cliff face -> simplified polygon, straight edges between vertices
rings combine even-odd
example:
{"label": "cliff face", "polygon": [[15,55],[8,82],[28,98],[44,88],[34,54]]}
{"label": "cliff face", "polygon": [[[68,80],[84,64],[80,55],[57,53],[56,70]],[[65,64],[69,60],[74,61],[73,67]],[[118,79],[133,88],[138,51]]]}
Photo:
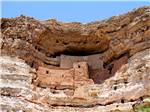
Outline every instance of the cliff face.
{"label": "cliff face", "polygon": [[134,111],[134,105],[138,103],[142,103],[145,98],[150,97],[150,7],[143,7],[119,16],[115,16],[109,19],[103,21],[99,21],[87,24],[83,24],[75,22],[71,23],[66,23],[58,22],[55,20],[38,21],[33,18],[24,16],[8,19],[10,18],[1,18],[1,36],[0,40],[1,54],[0,59],[1,67],[0,71],[1,75],[1,97],[2,101],[1,103],[2,111],[11,110],[17,111],[21,110],[25,111],[46,112],[58,111],[57,112],[75,111],[87,112],[98,111],[108,112],[120,110],[123,111]]}

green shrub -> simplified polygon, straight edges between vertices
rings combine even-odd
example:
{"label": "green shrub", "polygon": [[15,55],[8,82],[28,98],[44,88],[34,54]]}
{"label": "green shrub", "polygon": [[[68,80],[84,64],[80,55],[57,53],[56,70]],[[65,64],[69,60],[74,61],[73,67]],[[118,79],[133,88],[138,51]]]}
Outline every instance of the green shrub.
{"label": "green shrub", "polygon": [[150,97],[143,100],[145,101],[141,104],[135,106],[134,108],[135,112],[150,112]]}

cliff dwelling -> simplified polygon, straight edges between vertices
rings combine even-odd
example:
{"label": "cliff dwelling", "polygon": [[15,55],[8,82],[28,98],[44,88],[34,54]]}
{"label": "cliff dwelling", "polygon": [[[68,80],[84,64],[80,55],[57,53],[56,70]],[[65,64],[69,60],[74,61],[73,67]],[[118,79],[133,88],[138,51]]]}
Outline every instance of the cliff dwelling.
{"label": "cliff dwelling", "polygon": [[100,84],[101,83],[106,79],[114,75],[117,70],[123,65],[127,63],[128,57],[125,55],[112,63],[108,64],[110,65],[104,66],[104,62],[103,61],[100,57],[101,57],[101,54],[92,54],[94,55],[81,56],[77,56],[61,55],[60,58],[60,68],[69,68],[73,67],[73,63],[78,62],[83,62],[81,61],[87,62],[88,66],[89,78],[93,79],[94,83]]}
{"label": "cliff dwelling", "polygon": [[100,58],[100,54],[92,54],[94,55],[81,56],[77,55],[77,56],[66,55],[62,55],[56,58],[59,58],[60,63],[59,67],[50,67],[48,68],[40,66],[38,67],[37,74],[36,84],[41,87],[47,87],[55,89],[66,89],[68,88],[73,89],[79,86],[90,84],[99,84],[101,83],[108,78],[114,75],[117,70],[123,65],[127,63],[128,58],[126,55],[122,57],[117,60],[112,62],[111,64],[104,67],[103,61]]}
{"label": "cliff dwelling", "polygon": [[94,84],[92,80],[90,78],[89,80],[88,64],[85,62],[79,62],[77,63],[73,63],[73,68],[68,69],[67,67],[67,69],[59,68],[60,69],[56,68],[52,68],[50,69],[42,67],[39,67],[37,74],[37,78],[35,82],[41,87],[47,87],[55,89],[74,89],[80,86],[82,86],[86,84]]}
{"label": "cliff dwelling", "polygon": [[[143,7],[118,16],[114,16],[106,20],[93,22],[85,24],[76,22],[66,23],[60,22],[53,19],[41,21],[27,16],[21,16],[14,18],[1,18],[0,49],[1,47],[0,62],[0,88],[1,97],[0,106],[3,112],[80,112],[134,112],[135,106],[140,103],[143,104],[146,98],[150,98],[150,7]],[[150,102],[145,104],[150,106]]]}

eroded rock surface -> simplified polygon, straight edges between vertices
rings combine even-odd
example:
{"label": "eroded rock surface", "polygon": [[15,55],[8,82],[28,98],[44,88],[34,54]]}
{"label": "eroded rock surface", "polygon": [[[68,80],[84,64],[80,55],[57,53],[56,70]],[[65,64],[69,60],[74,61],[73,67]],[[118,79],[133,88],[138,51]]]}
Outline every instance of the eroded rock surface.
{"label": "eroded rock surface", "polygon": [[74,22],[72,23],[66,23],[58,22],[55,20],[38,21],[33,18],[24,16],[9,19],[5,17],[1,19],[1,31],[0,45],[1,49],[0,62],[0,87],[1,99],[0,103],[2,112],[9,111],[46,112],[68,112],[72,111],[77,112],[113,112],[117,111],[130,112],[134,111],[133,106],[138,103],[142,103],[144,98],[150,97],[150,8],[149,6],[143,7],[122,15],[113,17],[107,20],[94,22],[95,23],[83,24]]}
{"label": "eroded rock surface", "polygon": [[[70,87],[67,88],[68,83],[63,82],[66,88],[62,90],[56,90],[50,87],[42,88],[36,86],[31,82],[31,78],[35,76],[35,71],[32,69],[21,60],[13,57],[3,56],[0,57],[0,62],[2,67],[5,67],[1,71],[1,95],[2,103],[1,101],[2,110],[14,110],[37,111],[43,111],[47,112],[56,111],[82,111],[80,112],[87,111],[92,112],[93,110],[98,111],[101,109],[105,112],[119,109],[123,111],[132,110],[132,106],[140,101],[145,97],[150,96],[150,49],[146,50],[138,53],[133,56],[129,60],[128,64],[126,64],[112,77],[106,80],[103,84],[99,85],[95,84],[87,84],[82,86],[78,86],[75,90],[70,90]],[[45,79],[49,79],[47,76]],[[58,77],[58,82],[60,79]],[[57,73],[57,71],[53,73]],[[7,79],[5,78],[7,75]],[[63,74],[66,75],[68,74]],[[48,80],[51,81],[53,80]],[[10,102],[12,103],[7,103]]]}
{"label": "eroded rock surface", "polygon": [[[149,7],[143,7],[128,13],[119,16],[115,16],[107,20],[94,22],[94,23],[85,24],[77,23],[64,23],[58,22],[54,20],[40,21],[34,19],[30,17],[22,16],[15,18],[10,19],[4,18],[1,19],[2,33],[1,37],[2,37],[1,43],[2,53],[5,54],[16,55],[25,60],[29,64],[34,67],[38,68],[38,66],[50,65],[59,66],[60,62],[59,58],[60,54],[75,55],[86,55],[96,53],[101,53],[100,59],[104,61],[104,63],[108,63],[117,58],[121,55],[126,54],[132,55],[139,51],[143,50],[150,47],[149,40],[150,20]],[[57,58],[51,58],[55,56]]]}
{"label": "eroded rock surface", "polygon": [[[118,64],[118,63],[114,64],[117,60],[123,56],[127,56],[127,58],[133,55],[137,52],[141,51],[150,47],[150,16],[149,7],[147,6],[130,12],[119,16],[115,16],[109,19],[102,21],[92,22],[94,23],[83,24],[74,22],[72,23],[66,23],[58,22],[55,20],[38,21],[30,17],[22,16],[10,19],[6,18],[1,18],[1,43],[1,53],[3,54],[17,56],[22,59],[28,64],[32,67],[38,69],[39,66],[48,67],[46,68],[57,67],[68,67],[72,66],[70,62],[65,61],[61,60],[63,55],[70,56],[75,56],[75,58],[82,59],[86,61],[89,65],[93,65],[95,66],[90,67],[90,76],[94,81],[96,83],[102,83],[105,79],[114,75],[117,70],[122,63]],[[103,63],[103,67],[100,69],[94,68],[97,67],[90,62],[95,61],[92,63],[102,63],[100,64],[95,64],[98,66],[102,66]],[[100,77],[104,74],[106,74],[105,78],[102,80],[97,79],[96,77]],[[91,55],[96,55],[95,60],[93,56],[90,60]],[[125,64],[127,61],[124,60],[123,64]],[[86,60],[85,57],[90,57]]]}

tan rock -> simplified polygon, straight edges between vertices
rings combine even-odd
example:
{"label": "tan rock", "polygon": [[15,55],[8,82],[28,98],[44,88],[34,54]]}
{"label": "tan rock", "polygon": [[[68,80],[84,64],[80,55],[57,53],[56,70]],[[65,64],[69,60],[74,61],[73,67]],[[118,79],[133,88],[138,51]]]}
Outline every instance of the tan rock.
{"label": "tan rock", "polygon": [[[150,24],[150,6],[147,7],[143,7],[122,15],[116,16],[106,20],[86,24],[76,23],[78,22],[66,23],[58,22],[54,20],[39,21],[30,17],[22,16],[10,19],[4,18],[1,19],[0,48],[1,48],[0,63],[0,87],[1,99],[0,104],[2,111],[16,111],[39,112],[68,112],[72,111],[77,112],[110,112],[121,111],[125,112],[130,111],[134,111],[134,105],[143,102],[145,98],[150,97],[150,46],[149,42],[150,38],[149,34]],[[93,81],[99,83],[94,85]],[[35,70],[31,68],[37,68]]]}
{"label": "tan rock", "polygon": [[[1,41],[2,54],[16,55],[23,59],[32,67],[36,68],[36,69],[40,66],[48,67],[55,66],[61,66],[59,58],[54,58],[62,54],[71,55],[80,55],[78,56],[93,54],[98,53],[100,54],[100,58],[103,62],[101,63],[108,63],[113,61],[114,57],[117,58],[121,55],[128,52],[130,56],[134,55],[137,52],[141,51],[150,47],[149,40],[149,28],[150,18],[149,20],[150,14],[146,12],[148,12],[150,7],[143,7],[136,10],[119,16],[115,16],[105,21],[100,21],[92,23],[84,24],[74,22],[70,23],[64,23],[51,20],[43,21],[39,21],[29,17],[23,16],[18,17],[10,19],[4,18],[1,19],[2,32]],[[94,68],[100,65],[98,64],[89,63],[89,67],[90,65]],[[89,55],[88,59],[92,61]],[[65,66],[71,66],[70,65]]]}
{"label": "tan rock", "polygon": [[[99,85],[91,85],[79,87],[75,92],[74,97],[77,97],[78,95],[78,98],[82,99],[83,98],[89,102],[97,102],[101,104],[103,104],[112,103],[120,100],[122,102],[128,102],[131,100],[136,100],[141,97],[148,96],[150,96],[150,81],[149,77],[150,63],[150,49],[145,50],[145,51],[135,54],[128,63],[129,64],[124,65],[115,75],[104,82],[103,84]],[[81,100],[80,104],[83,101]],[[96,100],[95,98],[96,96]]]}

